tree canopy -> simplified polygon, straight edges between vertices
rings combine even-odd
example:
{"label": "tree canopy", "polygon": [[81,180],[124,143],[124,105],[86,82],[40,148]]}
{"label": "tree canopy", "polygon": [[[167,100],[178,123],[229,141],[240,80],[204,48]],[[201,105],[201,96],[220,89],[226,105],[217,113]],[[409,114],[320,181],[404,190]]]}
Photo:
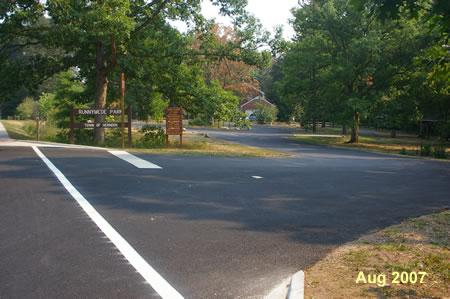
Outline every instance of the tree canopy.
{"label": "tree canopy", "polygon": [[[431,106],[438,110],[442,119],[448,119],[448,61],[442,60],[437,64],[430,53],[442,50],[435,45],[440,42],[442,37],[441,28],[428,26],[429,14],[426,10],[398,10],[398,17],[381,19],[368,3],[363,10],[345,0],[313,0],[293,10],[295,18],[293,25],[297,34],[285,52],[281,53],[279,61],[281,75],[274,85],[283,103],[289,107],[292,114],[300,114],[301,121],[305,123],[312,122],[314,131],[317,119],[326,120],[350,126],[352,130],[351,142],[358,142],[360,120],[376,122],[382,120],[384,125],[392,129],[397,129],[406,124],[415,122],[426,114],[426,108]],[[430,99],[435,99],[435,104],[430,104]],[[420,93],[427,89],[426,96]],[[443,53],[435,53],[436,58]]]}
{"label": "tree canopy", "polygon": [[[257,49],[267,38],[256,19],[245,11],[246,0],[210,0],[213,4],[220,7],[220,12],[233,18],[235,38],[232,42],[218,43],[212,29],[214,25],[200,14],[200,0],[96,0],[49,0],[45,1],[20,0],[8,1],[0,6],[0,70],[2,77],[9,73],[17,74],[14,79],[2,81],[2,85],[13,94],[23,86],[35,92],[42,83],[53,75],[73,67],[86,88],[84,95],[90,99],[95,107],[102,108],[118,99],[119,93],[118,83],[122,72],[126,74],[127,90],[131,96],[129,100],[137,105],[141,119],[156,112],[164,104],[181,104],[191,112],[197,111],[208,87],[202,80],[201,64],[203,60],[225,58],[244,61],[249,64],[261,64],[267,62],[267,55]],[[169,23],[174,20],[181,20],[191,25],[191,31],[183,35]],[[197,33],[201,32],[201,46],[197,48],[191,46]],[[96,140],[102,142],[104,131],[99,128],[96,132]]]}

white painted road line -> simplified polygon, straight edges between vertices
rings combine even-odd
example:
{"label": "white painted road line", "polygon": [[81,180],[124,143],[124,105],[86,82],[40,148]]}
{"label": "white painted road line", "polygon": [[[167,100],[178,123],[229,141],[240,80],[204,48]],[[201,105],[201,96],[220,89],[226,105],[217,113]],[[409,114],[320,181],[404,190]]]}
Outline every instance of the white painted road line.
{"label": "white painted road line", "polygon": [[32,146],[33,149],[49,168],[86,213],[109,239],[136,270],[151,286],[162,298],[174,299],[183,298],[171,285],[150,266],[128,242],[113,228],[77,190],[63,174],[36,146]]}
{"label": "white painted road line", "polygon": [[163,169],[159,166],[142,159],[135,156],[125,151],[108,151],[108,152],[125,161],[137,167],[137,168],[152,169]]}
{"label": "white painted road line", "polygon": [[252,176],[252,178],[257,179],[261,179],[264,177],[258,176]]}

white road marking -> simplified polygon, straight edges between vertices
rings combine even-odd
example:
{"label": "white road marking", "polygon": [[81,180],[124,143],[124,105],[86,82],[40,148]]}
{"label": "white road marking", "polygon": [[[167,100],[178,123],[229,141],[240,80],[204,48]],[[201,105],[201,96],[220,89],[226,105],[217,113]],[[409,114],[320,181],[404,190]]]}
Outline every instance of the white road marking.
{"label": "white road marking", "polygon": [[258,176],[252,176],[252,178],[257,179],[261,179],[264,177]]}
{"label": "white road marking", "polygon": [[128,242],[112,227],[78,191],[63,174],[60,170],[56,168],[52,162],[39,150],[37,146],[32,146],[33,149],[49,168],[86,213],[109,239],[129,262],[162,298],[168,298],[172,299],[184,298],[171,285],[150,266]]}
{"label": "white road marking", "polygon": [[142,159],[135,156],[125,151],[108,151],[108,152],[125,161],[137,167],[137,168],[156,169],[163,169],[159,166]]}

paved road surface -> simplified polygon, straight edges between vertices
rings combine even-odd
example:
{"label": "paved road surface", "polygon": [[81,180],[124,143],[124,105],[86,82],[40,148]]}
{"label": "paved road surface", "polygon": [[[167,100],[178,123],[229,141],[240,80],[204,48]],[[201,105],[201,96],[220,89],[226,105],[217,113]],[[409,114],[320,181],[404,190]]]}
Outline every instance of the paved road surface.
{"label": "paved road surface", "polygon": [[[105,151],[63,148],[40,148],[43,152],[105,219],[177,290],[187,298],[258,298],[266,294],[286,277],[313,264],[338,245],[357,238],[362,234],[399,222],[406,218],[435,212],[450,204],[450,164],[443,162],[388,156],[301,144],[279,137],[290,135],[289,128],[267,128],[255,126],[254,131],[229,132],[213,131],[208,134],[241,143],[291,153],[295,158],[228,158],[135,154],[140,158],[159,165],[163,169],[139,169]],[[52,298],[89,297],[151,297],[156,294],[105,239],[95,226],[86,216],[30,147],[0,147],[0,298],[24,297]]]}

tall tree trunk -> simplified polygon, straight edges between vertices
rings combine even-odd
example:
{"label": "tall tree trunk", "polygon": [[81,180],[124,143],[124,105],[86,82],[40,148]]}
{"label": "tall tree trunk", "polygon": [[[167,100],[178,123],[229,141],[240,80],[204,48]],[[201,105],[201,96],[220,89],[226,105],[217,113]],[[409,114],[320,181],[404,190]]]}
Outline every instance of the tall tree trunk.
{"label": "tall tree trunk", "polygon": [[346,125],[343,125],[342,130],[342,135],[346,135],[347,133],[347,129]]}
{"label": "tall tree trunk", "polygon": [[[104,109],[106,105],[106,101],[108,82],[107,76],[112,70],[116,64],[116,53],[115,42],[114,37],[111,36],[111,56],[112,60],[110,65],[107,66],[104,44],[99,40],[96,44],[96,56],[95,93],[95,109]],[[95,128],[94,139],[95,143],[104,143],[104,128]],[[98,115],[94,117],[96,123],[104,123],[105,119],[105,115]]]}
{"label": "tall tree trunk", "polygon": [[322,120],[322,124],[321,127],[324,128],[326,127],[326,121],[324,120]]}
{"label": "tall tree trunk", "polygon": [[355,113],[353,116],[353,125],[351,131],[351,138],[350,143],[358,143],[359,141],[359,123],[360,119],[359,117],[359,113]]}
{"label": "tall tree trunk", "polygon": [[313,125],[312,129],[313,133],[316,133],[317,131],[317,121],[314,117],[313,121]]}

